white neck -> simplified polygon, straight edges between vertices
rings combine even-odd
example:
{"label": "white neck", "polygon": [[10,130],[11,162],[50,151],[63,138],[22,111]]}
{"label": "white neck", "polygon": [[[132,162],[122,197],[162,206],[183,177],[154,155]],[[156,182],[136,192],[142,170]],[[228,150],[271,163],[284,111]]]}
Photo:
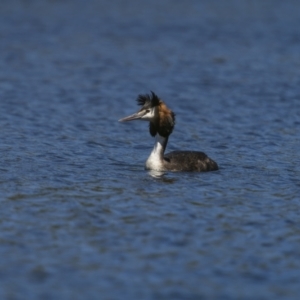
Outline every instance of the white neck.
{"label": "white neck", "polygon": [[151,153],[146,162],[146,169],[153,170],[158,170],[158,171],[163,169],[164,152],[165,150],[168,139],[168,138],[163,137],[158,134],[157,134],[155,138],[155,142],[154,147]]}

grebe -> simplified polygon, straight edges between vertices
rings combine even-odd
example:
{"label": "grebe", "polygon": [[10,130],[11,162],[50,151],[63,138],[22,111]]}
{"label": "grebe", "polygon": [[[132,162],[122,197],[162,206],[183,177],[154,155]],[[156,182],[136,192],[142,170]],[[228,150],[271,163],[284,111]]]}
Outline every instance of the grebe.
{"label": "grebe", "polygon": [[120,119],[119,122],[122,122],[136,120],[142,120],[149,121],[149,128],[151,136],[155,137],[156,139],[154,147],[149,157],[146,162],[145,168],[149,170],[162,171],[211,171],[218,170],[218,166],[216,162],[209,158],[205,153],[196,151],[174,151],[164,155],[165,150],[167,145],[168,139],[173,130],[175,123],[175,115],[155,93],[151,91],[151,95],[146,94],[144,95],[139,95],[137,99],[138,105],[142,106],[140,110],[136,113],[127,117]]}

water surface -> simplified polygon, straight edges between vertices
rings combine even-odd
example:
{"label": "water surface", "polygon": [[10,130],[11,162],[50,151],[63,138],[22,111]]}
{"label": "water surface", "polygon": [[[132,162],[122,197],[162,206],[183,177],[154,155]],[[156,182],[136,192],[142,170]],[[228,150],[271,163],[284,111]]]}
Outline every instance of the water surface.
{"label": "water surface", "polygon": [[[297,1],[200,1],[129,2],[119,1],[28,1],[14,0],[0,3],[0,151],[1,157],[0,172],[1,204],[0,215],[0,299],[131,299],[298,299],[300,271],[299,130],[300,66],[299,5]],[[146,122],[118,123],[118,119],[136,111],[136,96],[154,90],[175,111],[177,124],[169,141],[168,150],[202,150],[219,163],[220,171],[207,173],[168,173],[158,177],[144,170],[144,163],[153,145]]]}

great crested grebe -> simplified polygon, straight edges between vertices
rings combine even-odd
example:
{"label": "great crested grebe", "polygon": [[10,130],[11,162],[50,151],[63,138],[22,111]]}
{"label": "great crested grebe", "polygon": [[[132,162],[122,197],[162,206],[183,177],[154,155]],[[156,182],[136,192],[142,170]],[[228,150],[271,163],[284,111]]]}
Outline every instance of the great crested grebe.
{"label": "great crested grebe", "polygon": [[218,166],[216,162],[209,158],[205,153],[196,151],[174,151],[164,155],[165,150],[167,145],[168,139],[173,130],[175,123],[175,115],[155,93],[151,92],[151,96],[147,94],[143,95],[139,95],[137,99],[138,105],[142,106],[138,112],[119,120],[121,122],[136,120],[142,120],[149,121],[149,128],[151,136],[155,137],[156,139],[154,147],[149,157],[146,162],[145,168],[149,170],[162,171],[211,171],[218,170]]}

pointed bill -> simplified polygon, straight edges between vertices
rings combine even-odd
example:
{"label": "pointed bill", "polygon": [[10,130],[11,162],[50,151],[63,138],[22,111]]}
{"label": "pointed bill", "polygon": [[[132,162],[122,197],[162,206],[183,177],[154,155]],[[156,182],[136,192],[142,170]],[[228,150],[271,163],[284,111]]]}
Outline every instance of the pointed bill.
{"label": "pointed bill", "polygon": [[145,111],[140,111],[138,112],[133,114],[129,116],[119,119],[119,122],[123,122],[135,120],[141,119],[145,114]]}

